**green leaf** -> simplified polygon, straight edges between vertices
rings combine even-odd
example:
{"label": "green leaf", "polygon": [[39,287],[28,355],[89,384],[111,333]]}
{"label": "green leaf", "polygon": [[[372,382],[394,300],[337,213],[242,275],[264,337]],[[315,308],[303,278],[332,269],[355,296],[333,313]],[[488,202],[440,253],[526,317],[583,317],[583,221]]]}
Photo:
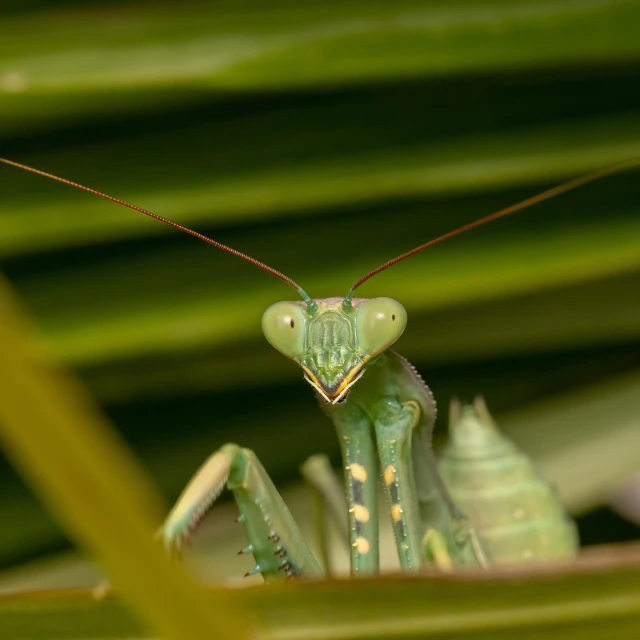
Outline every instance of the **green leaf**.
{"label": "green leaf", "polygon": [[[307,134],[297,135],[287,111],[265,118],[240,157],[223,154],[225,166],[215,171],[215,150],[195,168],[191,156],[197,139],[210,136],[222,147],[238,144],[235,128],[246,126],[243,121],[219,133],[217,124],[163,136],[158,142],[134,136],[115,148],[112,142],[104,152],[95,142],[90,148],[23,159],[37,167],[97,188],[186,225],[240,223],[306,216],[325,210],[375,204],[391,200],[389,211],[397,205],[393,200],[488,190],[551,180],[557,182],[604,165],[640,155],[640,130],[633,120],[603,118],[574,125],[536,125],[489,140],[482,133],[440,143],[432,141],[427,133],[410,143],[397,141],[390,149],[388,139],[363,145],[362,138],[373,133],[377,118],[389,118],[388,109],[369,110],[365,121],[360,114],[347,114],[349,119],[357,117],[360,123],[341,140],[339,148],[326,148],[320,157],[299,158]],[[34,176],[15,175],[18,169],[3,167],[2,176],[7,183],[5,211],[0,219],[0,253],[9,256],[85,243],[97,243],[133,236],[166,234],[173,230],[142,215]],[[296,143],[282,149],[276,162],[268,157],[275,153],[273,134],[285,126]],[[397,105],[397,137],[408,135],[401,122],[413,116]],[[121,159],[136,156],[135,187],[129,169]],[[170,163],[156,159],[168,145],[172,148]],[[136,168],[138,163],[152,167],[156,176]],[[233,167],[247,155],[253,156],[243,167]],[[168,186],[158,183],[158,174],[166,174]],[[341,135],[335,130],[326,133],[332,137]],[[416,108],[415,118],[425,117]],[[297,127],[308,127],[303,119]],[[500,206],[514,203],[505,199]],[[440,120],[440,110],[433,116]]]}
{"label": "green leaf", "polygon": [[106,113],[139,112],[199,101],[213,92],[314,86],[350,82],[379,81],[400,77],[450,74],[574,63],[626,60],[640,52],[635,26],[640,16],[637,4],[631,0],[580,2],[544,0],[534,3],[499,0],[432,2],[428,7],[415,0],[402,0],[391,5],[382,2],[270,3],[268,7],[256,2],[208,4],[191,0],[178,6],[136,3],[112,12],[99,3],[80,8],[48,10],[5,18],[0,26],[0,89],[6,93],[0,108],[0,120],[7,131],[34,130],[81,115],[88,117]]}
{"label": "green leaf", "polygon": [[209,638],[214,632],[227,633],[231,630],[243,637],[244,629],[226,609],[209,609],[182,569],[171,564],[158,545],[152,543],[154,520],[158,522],[159,500],[132,456],[71,380],[40,359],[23,326],[25,322],[7,286],[0,281],[0,305],[3,311],[0,323],[0,350],[3,354],[3,366],[0,370],[0,439],[6,452],[74,537],[99,558],[116,584],[120,584],[146,621],[166,638]]}
{"label": "green leaf", "polygon": [[[545,638],[562,640],[600,638],[607,633],[621,640],[636,638],[640,630],[640,552],[638,547],[604,551],[571,566],[545,568],[535,571],[511,570],[501,574],[435,578],[390,576],[372,580],[320,582],[234,590],[226,593],[235,605],[251,611],[259,622],[261,639],[286,640],[304,639],[361,640],[384,638],[513,638]],[[119,599],[112,597],[98,602],[84,591],[62,591],[0,596],[0,629],[4,640],[24,638],[25,631],[34,640],[65,638],[113,640],[136,637],[142,632]],[[213,607],[218,591],[208,596]]]}
{"label": "green leaf", "polygon": [[553,398],[515,413],[503,421],[515,441],[537,461],[540,469],[556,486],[564,504],[574,513],[581,513],[607,503],[615,492],[640,468],[640,417],[638,413],[638,398],[640,394],[640,369],[628,375],[599,385],[586,386],[570,394]]}

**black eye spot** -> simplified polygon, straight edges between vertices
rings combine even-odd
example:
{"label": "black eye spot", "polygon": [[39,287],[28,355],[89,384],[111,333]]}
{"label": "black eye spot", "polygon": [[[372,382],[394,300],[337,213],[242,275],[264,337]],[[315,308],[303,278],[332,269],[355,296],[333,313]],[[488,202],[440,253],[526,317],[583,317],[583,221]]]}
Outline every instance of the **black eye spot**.
{"label": "black eye spot", "polygon": [[293,319],[291,319],[289,324],[292,329],[294,328],[295,324]]}
{"label": "black eye spot", "polygon": [[396,317],[394,313],[392,316],[392,321],[396,321],[395,320]]}

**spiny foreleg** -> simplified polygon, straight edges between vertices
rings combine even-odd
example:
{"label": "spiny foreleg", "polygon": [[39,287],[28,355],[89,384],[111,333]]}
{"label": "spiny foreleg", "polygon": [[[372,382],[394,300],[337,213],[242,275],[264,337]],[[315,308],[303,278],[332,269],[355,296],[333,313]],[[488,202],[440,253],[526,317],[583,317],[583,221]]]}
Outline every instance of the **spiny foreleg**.
{"label": "spiny foreleg", "polygon": [[292,576],[321,575],[320,566],[309,549],[296,523],[265,470],[253,452],[233,444],[227,444],[211,456],[199,470],[183,492],[167,519],[162,530],[165,545],[169,551],[179,552],[191,536],[204,516],[226,485],[232,491],[241,514],[239,519],[243,525],[250,543],[244,551],[253,554],[257,565],[250,573],[260,572],[266,581],[273,581]]}

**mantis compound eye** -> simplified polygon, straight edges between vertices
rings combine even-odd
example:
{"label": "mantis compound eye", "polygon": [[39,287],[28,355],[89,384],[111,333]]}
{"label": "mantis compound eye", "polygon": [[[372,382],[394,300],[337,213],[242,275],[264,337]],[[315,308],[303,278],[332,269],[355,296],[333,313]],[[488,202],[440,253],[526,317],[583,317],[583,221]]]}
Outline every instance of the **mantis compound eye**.
{"label": "mantis compound eye", "polygon": [[357,307],[356,318],[356,330],[359,346],[371,356],[377,355],[393,344],[403,334],[407,320],[407,314],[403,306],[398,302],[390,298],[381,297],[368,300],[362,303]]}
{"label": "mantis compound eye", "polygon": [[305,316],[301,307],[293,302],[277,302],[270,306],[264,313],[262,319],[262,330],[269,343],[276,349],[290,358],[294,358],[304,349],[305,325]]}

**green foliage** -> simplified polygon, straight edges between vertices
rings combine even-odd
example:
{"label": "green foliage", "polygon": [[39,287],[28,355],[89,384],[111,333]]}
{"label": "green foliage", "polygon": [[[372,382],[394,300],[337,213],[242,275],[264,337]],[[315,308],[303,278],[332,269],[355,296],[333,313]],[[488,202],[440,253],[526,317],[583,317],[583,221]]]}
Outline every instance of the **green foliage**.
{"label": "green foliage", "polygon": [[[191,226],[285,271],[314,296],[342,295],[362,273],[412,246],[582,172],[640,153],[640,75],[639,4],[633,0],[520,0],[357,2],[235,2],[38,3],[20,4],[0,20],[0,133],[3,155],[76,180]],[[37,177],[4,166],[0,171],[0,257],[3,269],[38,322],[45,348],[77,373],[104,406],[170,500],[208,453],[231,439],[255,450],[276,482],[292,481],[303,458],[322,449],[338,459],[335,437],[293,365],[267,345],[260,334],[260,315],[271,302],[293,296],[282,284],[251,267],[135,213]],[[417,365],[434,391],[444,424],[449,396],[483,393],[496,417],[540,463],[575,513],[586,514],[601,506],[640,463],[637,410],[640,303],[637,293],[640,273],[639,173],[635,171],[613,177],[441,245],[364,284],[361,295],[396,297],[409,311],[409,324],[397,349]],[[0,565],[16,564],[64,544],[62,532],[2,460]],[[622,637],[627,605],[591,625],[592,602],[608,592],[593,579],[577,597],[582,623],[564,618],[556,633],[589,635],[609,624]],[[417,586],[399,581],[388,584],[389,611],[401,612],[405,595],[445,613],[455,606],[446,584]],[[495,587],[496,603],[509,598],[536,622],[546,596],[525,584]],[[481,617],[484,592],[473,584],[466,599],[479,603],[465,630],[500,637]],[[236,596],[262,612],[280,597],[262,592]],[[230,557],[241,546],[234,531],[217,545],[216,558]],[[319,586],[299,591],[327,590],[326,607],[344,605],[343,587]],[[568,577],[545,601],[576,587]],[[272,609],[281,624],[303,620]],[[353,632],[365,624],[354,607]],[[628,586],[613,570],[623,600]],[[238,574],[235,565],[214,575]],[[617,538],[605,531],[599,542]]]}
{"label": "green foliage", "polygon": [[[491,578],[475,575],[456,578],[415,578],[389,576],[379,579],[358,581],[357,588],[351,581],[342,581],[232,590],[228,596],[235,605],[252,611],[264,638],[355,640],[410,638],[460,638],[477,640],[511,638],[533,639],[542,637],[561,640],[591,640],[609,632],[622,640],[636,638],[640,624],[640,597],[637,586],[640,578],[640,557],[638,548],[631,547],[625,552],[611,552],[589,559],[559,575],[548,570],[535,573],[508,572]],[[139,636],[140,628],[127,609],[114,597],[97,603],[87,592],[74,592],[30,594],[0,599],[0,630],[6,640],[23,639],[22,630],[36,616],[40,624],[30,637],[40,640],[53,640],[58,638],[116,640]],[[215,605],[216,593],[211,593],[208,599]]]}
{"label": "green foliage", "polygon": [[151,544],[154,527],[158,520],[159,500],[127,450],[71,380],[42,359],[35,356],[30,337],[22,327],[27,324],[4,282],[0,281],[0,306],[3,311],[0,327],[0,345],[4,365],[0,372],[0,441],[12,460],[74,538],[93,554],[158,633],[167,638],[209,638],[215,632],[244,636],[240,619],[234,620],[222,606],[225,600],[221,593],[217,612],[206,605],[199,590],[190,583],[182,568],[171,564],[158,545]]}

